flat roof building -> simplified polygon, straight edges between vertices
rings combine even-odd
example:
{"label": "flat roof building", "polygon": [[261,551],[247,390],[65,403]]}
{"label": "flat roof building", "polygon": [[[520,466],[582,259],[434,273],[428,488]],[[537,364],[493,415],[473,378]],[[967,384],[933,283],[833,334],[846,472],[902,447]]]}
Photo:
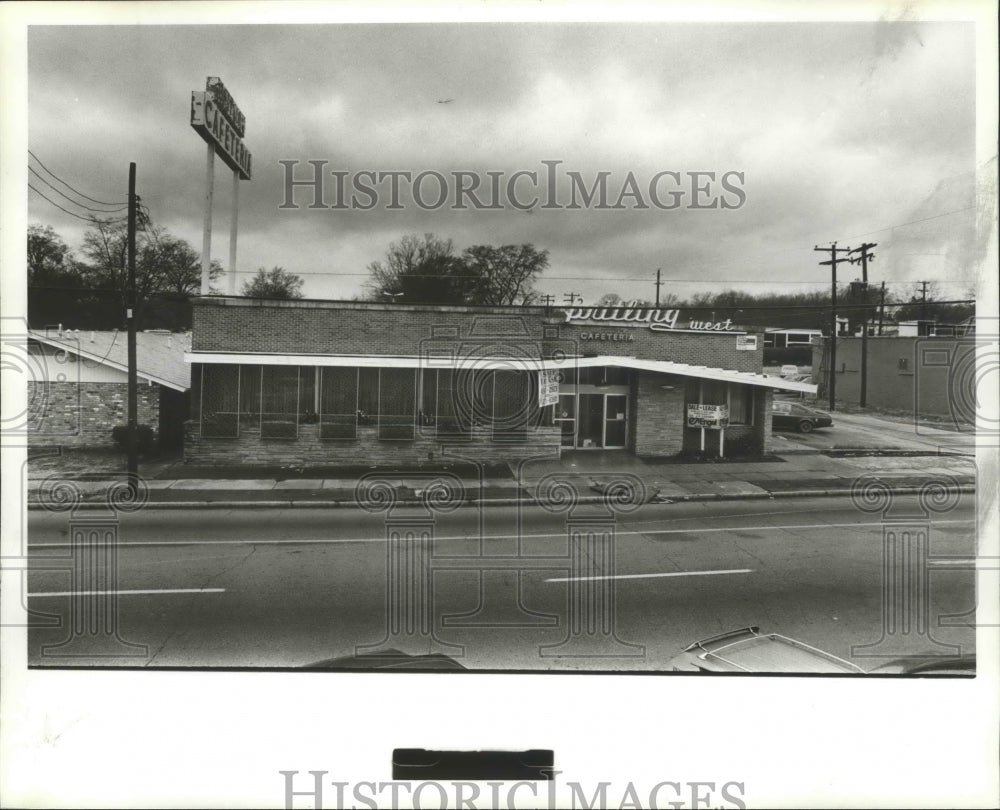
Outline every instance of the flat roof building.
{"label": "flat roof building", "polygon": [[187,460],[202,463],[281,465],[420,464],[449,458],[500,461],[559,454],[567,450],[608,449],[656,458],[688,452],[760,454],[770,435],[770,396],[773,388],[813,393],[816,387],[763,375],[761,338],[732,324],[685,320],[682,310],[641,307],[478,307],[207,297],[194,301],[192,347],[185,357],[192,367],[191,418],[184,447]]}

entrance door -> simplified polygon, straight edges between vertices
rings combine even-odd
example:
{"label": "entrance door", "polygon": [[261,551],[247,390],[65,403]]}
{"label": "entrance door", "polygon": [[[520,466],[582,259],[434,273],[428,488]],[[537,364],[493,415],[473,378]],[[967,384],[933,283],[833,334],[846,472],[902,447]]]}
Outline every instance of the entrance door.
{"label": "entrance door", "polygon": [[626,444],[626,430],[627,396],[607,394],[605,398],[605,423],[604,448],[624,448]]}
{"label": "entrance door", "polygon": [[579,398],[579,425],[577,445],[580,448],[604,448],[604,394],[590,394],[580,393]]}

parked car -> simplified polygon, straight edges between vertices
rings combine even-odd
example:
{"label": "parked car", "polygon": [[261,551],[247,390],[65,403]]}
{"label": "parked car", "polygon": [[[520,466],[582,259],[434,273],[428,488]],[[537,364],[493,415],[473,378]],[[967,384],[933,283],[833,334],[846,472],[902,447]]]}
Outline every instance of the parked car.
{"label": "parked car", "polygon": [[796,375],[799,373],[797,366],[789,364],[787,365],[782,365],[780,368],[780,376],[784,377],[788,377]]}
{"label": "parked car", "polygon": [[976,671],[976,658],[974,654],[969,654],[947,657],[931,654],[898,658],[879,665],[870,670],[869,674],[888,675],[937,676],[964,677],[975,677]]}
{"label": "parked car", "polygon": [[343,670],[409,670],[426,671],[449,670],[466,670],[466,667],[455,659],[441,653],[423,654],[410,654],[394,649],[384,649],[378,651],[325,659],[304,665],[308,669]]}
{"label": "parked car", "polygon": [[775,633],[763,634],[758,627],[752,626],[706,638],[692,644],[668,662],[668,667],[674,672],[723,673],[863,674],[864,670],[850,662],[812,646]]}
{"label": "parked car", "polygon": [[832,426],[832,417],[827,413],[795,402],[776,400],[772,406],[772,428],[778,430],[796,430],[802,433],[808,433],[816,428]]}

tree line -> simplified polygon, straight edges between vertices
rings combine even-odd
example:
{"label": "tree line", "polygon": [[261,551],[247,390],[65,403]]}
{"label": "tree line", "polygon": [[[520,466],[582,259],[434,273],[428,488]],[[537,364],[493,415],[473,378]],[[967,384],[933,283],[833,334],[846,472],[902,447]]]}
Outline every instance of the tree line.
{"label": "tree line", "polygon": [[[28,320],[33,329],[59,323],[71,324],[76,328],[103,329],[117,328],[123,325],[128,276],[128,226],[122,221],[93,218],[78,251],[74,252],[51,226],[29,225],[27,238]],[[167,229],[141,215],[136,232],[136,281],[137,317],[143,328],[189,328],[191,322],[189,301],[201,290],[201,256],[188,242],[169,233]],[[268,270],[261,268],[242,286],[242,294],[253,297],[301,297],[302,278],[279,267]],[[210,284],[221,277],[223,269],[219,262],[212,260],[209,274]]]}
{"label": "tree line", "polygon": [[[422,237],[407,235],[389,245],[384,257],[367,265],[368,278],[357,300],[426,304],[509,306],[539,304],[543,299],[534,286],[549,265],[549,252],[530,244],[474,245],[458,250],[452,240],[425,233]],[[105,329],[123,326],[127,271],[127,229],[123,221],[93,219],[77,256],[51,226],[29,225],[27,238],[29,323],[35,328],[58,323],[72,324],[76,328]],[[190,299],[201,292],[201,257],[193,246],[142,216],[136,239],[137,316],[142,328],[165,327],[190,328]],[[672,293],[660,298],[660,307],[695,309],[704,320],[726,321],[744,325],[827,330],[829,326],[831,299],[829,290],[797,293],[755,293],[732,289],[696,293],[685,300]],[[955,324],[974,314],[974,304],[947,304],[932,285],[926,298],[912,294],[905,306],[886,309],[885,321],[927,318]],[[303,277],[278,266],[268,269],[261,267],[240,289],[248,297],[290,299],[303,297]],[[838,305],[853,329],[864,320],[877,321],[880,314],[880,286],[848,284],[838,289]],[[623,306],[629,302],[610,292],[593,303],[599,306]],[[212,261],[209,282],[216,282],[224,272],[220,263]],[[653,302],[644,299],[639,306],[653,306]],[[889,303],[899,303],[887,293]]]}

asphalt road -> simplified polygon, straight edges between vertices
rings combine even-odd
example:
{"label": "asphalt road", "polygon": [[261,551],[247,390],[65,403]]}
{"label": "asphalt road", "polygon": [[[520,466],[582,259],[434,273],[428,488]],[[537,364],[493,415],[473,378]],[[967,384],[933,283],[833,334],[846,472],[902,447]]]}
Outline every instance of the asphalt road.
{"label": "asphalt road", "polygon": [[[812,644],[870,669],[887,656],[943,650],[946,643],[973,650],[974,573],[968,561],[975,552],[973,496],[965,495],[954,510],[931,517],[927,594],[890,615],[883,607],[883,515],[861,512],[845,498],[650,504],[615,520],[614,555],[592,541],[573,565],[569,562],[566,515],[504,508],[461,508],[424,526],[416,509],[395,510],[391,518],[350,509],[149,510],[123,518],[117,530],[117,578],[101,578],[101,561],[83,560],[72,582],[68,540],[70,525],[67,515],[29,512],[28,602],[38,623],[61,617],[61,627],[33,627],[29,632],[29,663],[40,666],[293,667],[354,652],[356,646],[385,644],[413,653],[441,651],[474,669],[659,670],[687,644],[709,635],[753,624]],[[387,529],[434,532],[432,562],[403,557],[415,573],[395,593],[413,605],[393,636],[387,622]],[[609,523],[592,507],[573,512],[573,526],[604,531]],[[422,633],[418,584],[433,581],[433,602]],[[917,510],[917,498],[904,497],[892,506],[895,517]],[[109,587],[117,592],[117,622],[110,612]],[[929,628],[915,619],[926,608]],[[924,521],[910,519],[903,524],[915,530]],[[880,642],[881,646],[865,651],[856,646]],[[887,620],[899,622],[885,634]]]}

